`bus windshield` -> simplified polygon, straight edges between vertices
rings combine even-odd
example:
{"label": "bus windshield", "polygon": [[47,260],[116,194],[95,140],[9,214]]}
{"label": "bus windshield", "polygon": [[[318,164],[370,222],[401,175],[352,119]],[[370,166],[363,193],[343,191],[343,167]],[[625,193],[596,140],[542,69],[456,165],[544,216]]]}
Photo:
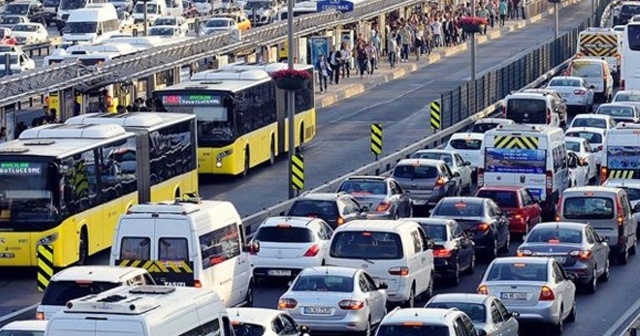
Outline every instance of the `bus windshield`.
{"label": "bus windshield", "polygon": [[48,162],[35,162],[27,160],[17,161],[11,161],[3,157],[0,163],[0,231],[24,231],[43,230],[51,227],[54,222],[58,219],[59,215],[57,204],[58,197],[51,191],[60,189],[52,186],[50,176],[55,175],[55,170]]}

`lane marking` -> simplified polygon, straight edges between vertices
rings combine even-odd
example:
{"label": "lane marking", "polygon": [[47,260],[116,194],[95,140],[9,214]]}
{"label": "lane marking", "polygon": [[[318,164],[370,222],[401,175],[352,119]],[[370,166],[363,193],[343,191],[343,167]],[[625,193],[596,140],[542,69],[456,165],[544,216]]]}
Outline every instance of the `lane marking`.
{"label": "lane marking", "polygon": [[[615,333],[632,315],[637,314],[637,312],[640,308],[640,298],[617,320],[602,336],[613,336]],[[635,318],[627,327],[628,328],[635,322]],[[624,335],[626,332],[626,328],[625,331],[619,335]]]}
{"label": "lane marking", "polygon": [[[0,324],[3,324],[8,321],[31,310],[35,310],[38,307],[39,303],[36,303],[31,305],[6,315],[0,316]],[[32,319],[35,319],[35,315],[34,315]]]}

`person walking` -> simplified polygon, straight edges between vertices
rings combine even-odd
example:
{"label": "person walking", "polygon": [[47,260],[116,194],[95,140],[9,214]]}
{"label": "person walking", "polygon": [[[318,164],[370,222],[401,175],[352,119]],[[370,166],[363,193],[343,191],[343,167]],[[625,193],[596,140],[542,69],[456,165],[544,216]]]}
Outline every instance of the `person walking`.
{"label": "person walking", "polygon": [[365,51],[367,55],[368,65],[368,73],[370,76],[373,75],[374,69],[378,68],[377,67],[377,49],[376,49],[374,41],[370,41],[368,45],[365,47]]}
{"label": "person walking", "polygon": [[406,23],[402,28],[400,32],[401,60],[399,61],[404,62],[408,62],[410,47],[412,40],[412,35]]}
{"label": "person walking", "polygon": [[504,27],[506,18],[508,11],[508,7],[507,0],[500,0],[499,7],[500,26],[501,28]]}
{"label": "person walking", "polygon": [[320,92],[327,91],[327,83],[331,74],[331,67],[325,58],[323,54],[319,54],[315,67],[318,72],[319,76]]}
{"label": "person walking", "polygon": [[331,66],[331,70],[333,74],[333,78],[336,85],[339,84],[340,75],[340,71],[342,59],[341,53],[338,49],[337,51],[333,45],[329,54],[329,63]]}
{"label": "person walking", "polygon": [[395,30],[393,30],[387,40],[387,50],[388,58],[391,70],[392,69],[394,69],[397,61],[397,49],[398,51],[397,34]]}
{"label": "person walking", "polygon": [[365,46],[363,42],[359,42],[356,51],[356,59],[358,63],[358,67],[360,76],[361,79],[367,69],[368,58],[366,53]]}
{"label": "person walking", "polygon": [[350,76],[350,71],[352,60],[352,51],[350,47],[348,42],[343,42],[341,47],[340,54],[341,52],[342,72],[342,78],[345,78],[345,74],[348,79]]}

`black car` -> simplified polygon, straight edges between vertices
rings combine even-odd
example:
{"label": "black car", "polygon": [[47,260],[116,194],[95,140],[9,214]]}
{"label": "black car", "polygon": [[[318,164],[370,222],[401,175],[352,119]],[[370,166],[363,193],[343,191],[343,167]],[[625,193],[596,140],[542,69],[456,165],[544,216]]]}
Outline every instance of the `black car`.
{"label": "black car", "polygon": [[475,269],[475,253],[473,240],[464,231],[461,226],[455,220],[447,219],[425,218],[412,218],[411,220],[418,222],[425,232],[429,239],[433,240],[434,244],[433,254],[434,258],[435,274],[437,279],[447,280],[447,284],[455,285],[459,284],[461,272],[473,273]]}
{"label": "black car", "polygon": [[621,6],[618,17],[614,17],[614,25],[625,25],[630,22],[634,15],[640,14],[640,5],[633,3],[625,3]]}
{"label": "black car", "polygon": [[47,14],[45,13],[43,4],[36,0],[19,0],[10,3],[5,7],[5,11],[3,12],[3,16],[24,16],[28,18],[30,22],[35,23],[40,23],[46,26],[47,22],[46,18]]}
{"label": "black car", "polygon": [[439,202],[431,213],[431,218],[450,219],[454,219],[473,240],[475,244],[476,253],[483,253],[491,260],[497,257],[498,252],[508,252],[510,243],[509,227],[509,223],[508,219],[494,201],[485,198],[471,197],[446,197]]}
{"label": "black car", "polygon": [[343,224],[356,219],[366,219],[368,208],[360,205],[354,197],[344,192],[338,193],[312,193],[299,197],[293,204],[285,216],[308,217],[319,218],[323,220],[334,229]]}

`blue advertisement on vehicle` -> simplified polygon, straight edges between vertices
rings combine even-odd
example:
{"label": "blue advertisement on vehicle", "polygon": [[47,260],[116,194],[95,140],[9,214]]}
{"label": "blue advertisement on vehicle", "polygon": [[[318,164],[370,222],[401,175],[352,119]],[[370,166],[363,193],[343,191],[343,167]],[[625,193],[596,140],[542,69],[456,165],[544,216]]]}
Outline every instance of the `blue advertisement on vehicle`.
{"label": "blue advertisement on vehicle", "polygon": [[525,149],[503,148],[487,148],[485,158],[485,172],[500,173],[536,174],[545,174],[546,168],[546,150],[540,149]]}
{"label": "blue advertisement on vehicle", "polygon": [[640,169],[640,147],[634,146],[607,146],[607,167],[610,169]]}

